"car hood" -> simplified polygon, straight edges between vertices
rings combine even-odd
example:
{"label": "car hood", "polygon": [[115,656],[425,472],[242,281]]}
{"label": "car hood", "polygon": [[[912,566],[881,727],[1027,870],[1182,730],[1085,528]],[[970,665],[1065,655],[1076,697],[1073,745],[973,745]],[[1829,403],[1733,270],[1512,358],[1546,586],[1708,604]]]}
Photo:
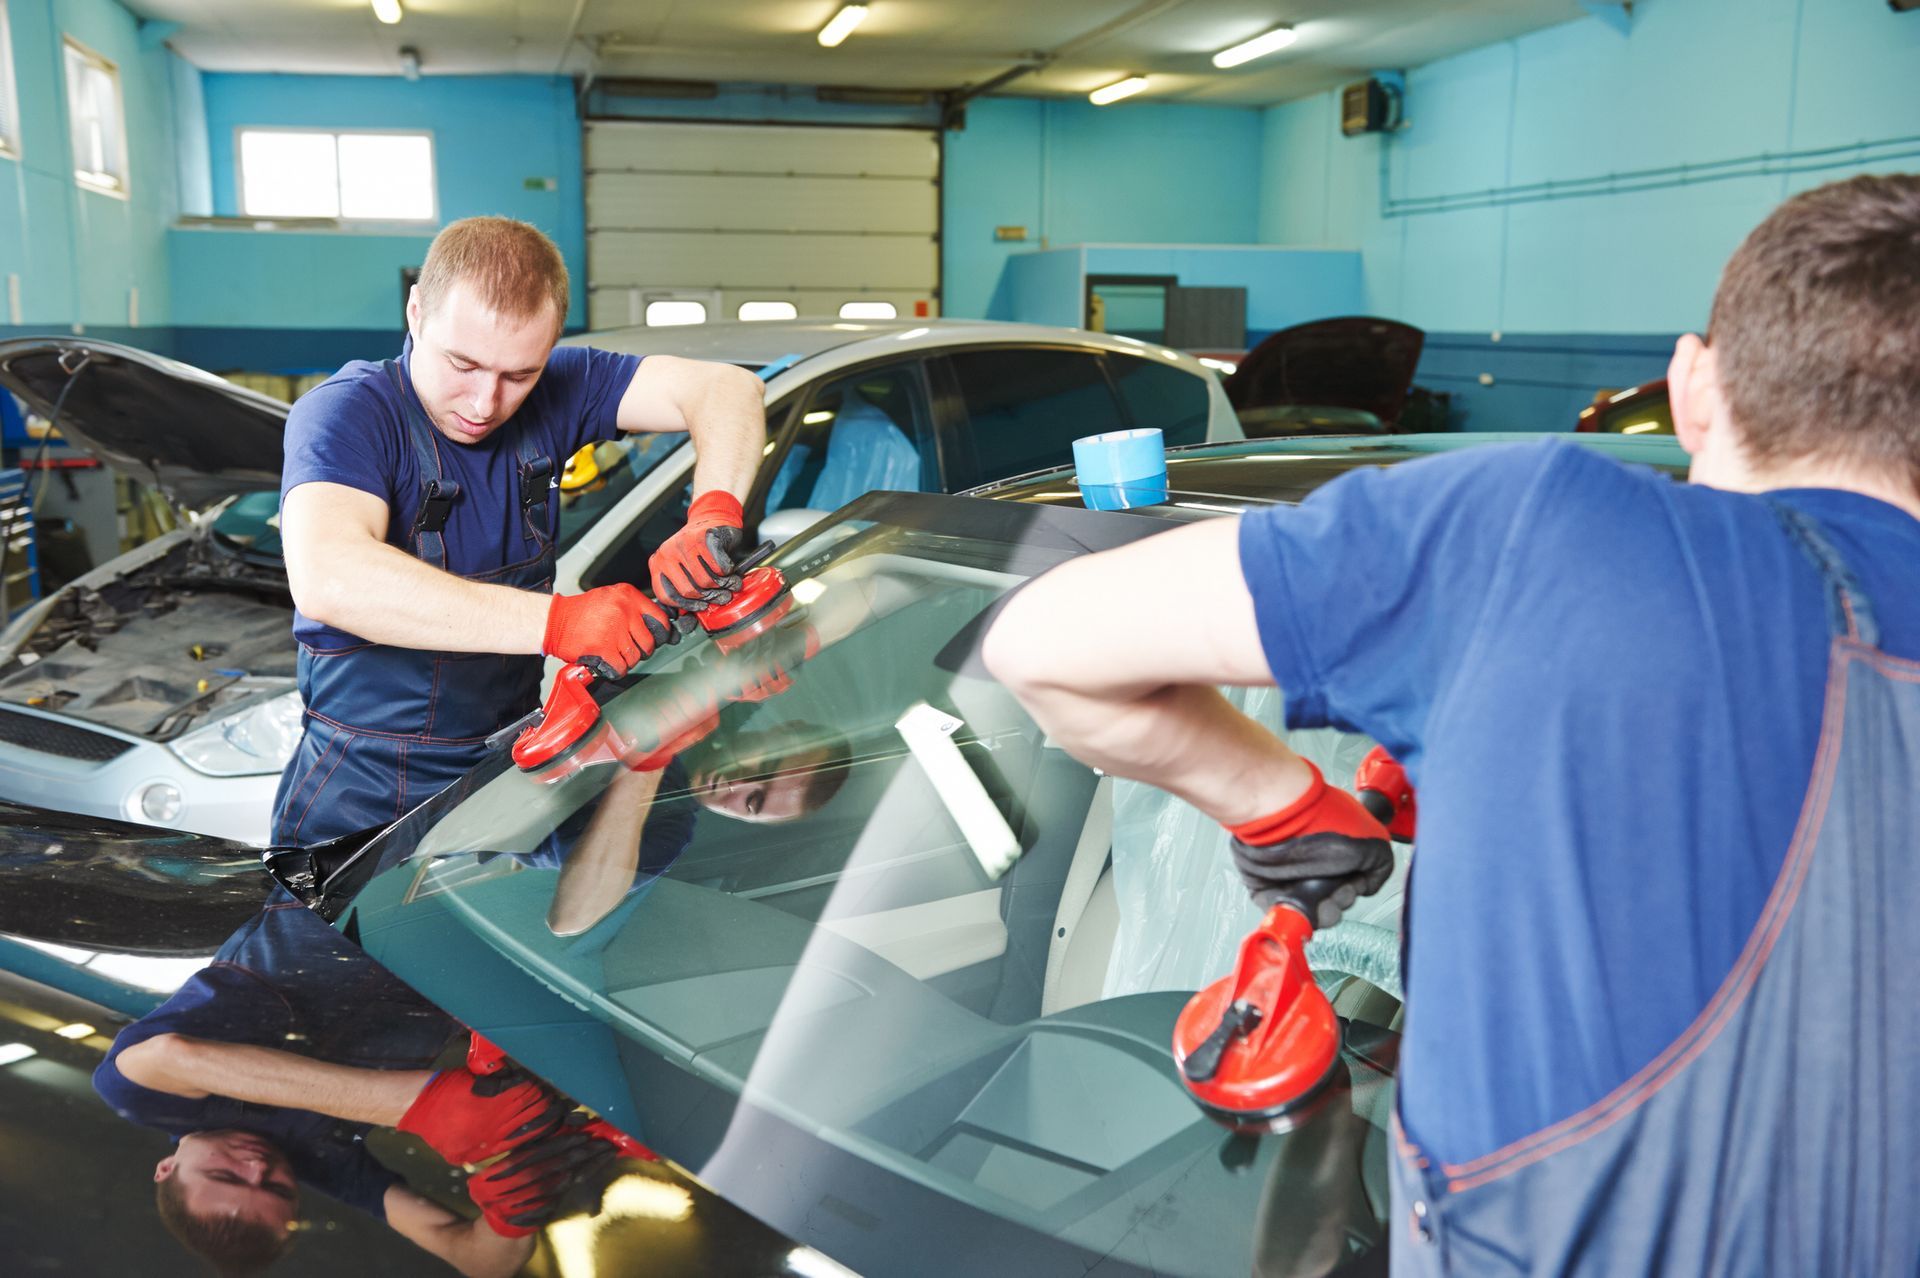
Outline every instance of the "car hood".
{"label": "car hood", "polygon": [[1422,329],[1376,317],[1344,317],[1301,324],[1272,334],[1249,352],[1222,387],[1236,411],[1279,405],[1337,406],[1369,412],[1388,425],[1400,418],[1425,338]]}
{"label": "car hood", "polygon": [[54,420],[64,438],[116,470],[156,488],[181,505],[198,509],[237,493],[278,488],[287,405],[185,364],[111,342],[62,337],[16,339],[0,342],[0,385],[21,398],[34,412]]}

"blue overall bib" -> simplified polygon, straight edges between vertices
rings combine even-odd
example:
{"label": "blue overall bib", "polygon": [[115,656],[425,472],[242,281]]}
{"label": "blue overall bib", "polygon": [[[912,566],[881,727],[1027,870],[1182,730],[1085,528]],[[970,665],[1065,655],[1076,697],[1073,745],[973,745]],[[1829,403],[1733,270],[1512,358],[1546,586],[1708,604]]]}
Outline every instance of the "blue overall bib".
{"label": "blue overall bib", "polygon": [[[539,656],[441,652],[363,643],[325,652],[302,644],[297,661],[298,686],[305,706],[303,739],[283,776],[275,800],[271,842],[277,846],[306,846],[391,822],[471,769],[485,756],[485,739],[533,708],[543,667]],[[504,424],[516,450],[523,557],[461,575],[466,580],[543,592],[552,589],[559,511],[549,492],[555,462],[519,422]],[[443,474],[439,450],[447,446],[415,398],[399,362],[388,359],[382,366],[403,405],[404,433],[415,453],[423,480],[418,509],[404,548],[424,562],[446,571],[448,559],[442,532],[461,486]]]}
{"label": "blue overall bib", "polygon": [[1920,664],[1881,653],[1873,611],[1851,571],[1813,520],[1780,504],[1774,511],[1827,582],[1833,635],[1820,743],[1798,826],[1764,909],[1732,970],[1694,1022],[1641,1071],[1582,1112],[1466,1164],[1444,1165],[1411,1143],[1395,1117],[1393,1273],[1397,1274],[1910,1275],[1920,1271],[1920,1162],[1911,1147],[1920,1125],[1920,979],[1914,975],[1912,944],[1920,914],[1920,861],[1912,854],[1920,817]]}

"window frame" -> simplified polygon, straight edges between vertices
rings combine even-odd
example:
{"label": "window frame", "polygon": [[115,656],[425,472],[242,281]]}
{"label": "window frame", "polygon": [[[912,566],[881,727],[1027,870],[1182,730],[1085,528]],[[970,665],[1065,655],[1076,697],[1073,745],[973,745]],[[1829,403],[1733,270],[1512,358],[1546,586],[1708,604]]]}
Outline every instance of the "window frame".
{"label": "window frame", "polygon": [[20,162],[22,154],[22,123],[20,119],[17,83],[14,61],[8,0],[0,0],[0,157]]}
{"label": "window frame", "polygon": [[[131,181],[130,147],[127,132],[125,94],[118,64],[67,33],[61,32],[62,49],[61,68],[67,116],[69,156],[73,178],[77,186],[95,193],[121,199],[130,199]],[[75,108],[70,61],[73,57],[107,74],[113,90],[114,110],[118,118],[118,156],[119,171],[112,184],[100,182],[88,176],[95,170],[82,170],[79,156],[73,152],[73,128]]]}
{"label": "window frame", "polygon": [[[234,125],[232,142],[235,207],[242,217],[271,221],[313,218],[352,225],[421,227],[439,224],[441,217],[438,183],[438,155],[437,138],[433,130],[425,128],[378,128],[295,126],[267,124]],[[420,137],[425,139],[428,146],[430,215],[419,218],[367,218],[336,214],[267,214],[249,212],[246,206],[246,189],[243,153],[243,136],[248,133],[323,135],[335,138],[335,197],[341,197],[338,139],[344,136]],[[338,206],[344,209],[344,199],[338,199]]]}

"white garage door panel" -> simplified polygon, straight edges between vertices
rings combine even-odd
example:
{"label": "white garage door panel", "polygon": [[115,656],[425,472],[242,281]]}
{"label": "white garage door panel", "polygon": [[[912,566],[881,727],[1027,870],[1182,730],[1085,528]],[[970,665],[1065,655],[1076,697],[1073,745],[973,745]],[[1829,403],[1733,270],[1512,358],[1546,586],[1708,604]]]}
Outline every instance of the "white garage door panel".
{"label": "white garage door panel", "polygon": [[595,289],[634,286],[653,288],[762,288],[841,289],[852,293],[873,289],[914,290],[921,298],[932,295],[925,282],[935,277],[936,246],[929,240],[885,237],[594,231],[588,239],[588,269]]}
{"label": "white garage door panel", "polygon": [[[801,316],[834,317],[846,302],[892,302],[900,319],[915,319],[917,304],[931,302],[925,293],[908,290],[877,290],[854,292],[842,289],[729,289],[722,291],[720,304],[712,309],[709,320],[736,320],[740,303],[751,301],[782,301],[792,303]],[[593,290],[588,301],[588,327],[595,329],[619,327],[643,323],[645,299],[640,288],[606,288]]]}
{"label": "white garage door panel", "polygon": [[808,177],[681,175],[668,179],[646,175],[599,172],[588,177],[587,196],[597,230],[643,229],[757,231],[846,231],[920,235],[931,239],[939,222],[937,189],[931,181]]}
{"label": "white garage door panel", "polygon": [[679,291],[710,305],[712,319],[734,318],[740,300],[793,301],[802,317],[837,316],[843,303],[858,300],[891,300],[903,316],[939,312],[939,141],[930,131],[591,120],[586,126],[586,201],[590,324],[638,323],[646,298]]}
{"label": "white garage door panel", "polygon": [[588,171],[621,170],[680,173],[832,174],[932,178],[938,171],[938,145],[931,131],[682,124],[655,125],[624,122],[592,122],[587,126],[585,160]]}

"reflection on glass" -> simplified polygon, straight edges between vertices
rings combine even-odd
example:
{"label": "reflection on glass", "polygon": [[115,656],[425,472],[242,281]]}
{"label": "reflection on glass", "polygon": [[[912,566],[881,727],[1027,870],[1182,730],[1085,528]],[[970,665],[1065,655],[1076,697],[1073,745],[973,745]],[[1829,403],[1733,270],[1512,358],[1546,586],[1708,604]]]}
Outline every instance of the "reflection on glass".
{"label": "reflection on glass", "polygon": [[[612,1034],[621,1046],[613,1063],[554,1062],[550,1078],[608,1078],[648,1141],[769,1222],[862,1272],[910,1272],[929,1227],[969,1237],[981,1272],[1003,1259],[1069,1273],[1101,1261],[1118,1273],[1317,1273],[1378,1243],[1386,1206],[1382,1154],[1394,1035],[1349,1056],[1346,1089],[1311,1127],[1241,1149],[1198,1112],[1176,1077],[1167,1044],[1186,989],[1103,996],[1102,979],[1115,949],[1109,786],[1055,747],[998,684],[964,673],[980,614],[1016,585],[1109,539],[1157,526],[1132,516],[907,495],[868,497],[775,556],[790,586],[778,619],[743,644],[699,634],[656,655],[603,705],[599,725],[574,751],[530,772],[496,760],[368,850],[381,869],[352,905],[361,939],[437,1002],[486,1029],[484,1001],[431,958],[448,947],[489,958],[546,993],[542,1013],[574,1035]],[[689,832],[669,856],[629,851],[671,818]],[[561,910],[569,879],[595,864],[590,910]]]}

